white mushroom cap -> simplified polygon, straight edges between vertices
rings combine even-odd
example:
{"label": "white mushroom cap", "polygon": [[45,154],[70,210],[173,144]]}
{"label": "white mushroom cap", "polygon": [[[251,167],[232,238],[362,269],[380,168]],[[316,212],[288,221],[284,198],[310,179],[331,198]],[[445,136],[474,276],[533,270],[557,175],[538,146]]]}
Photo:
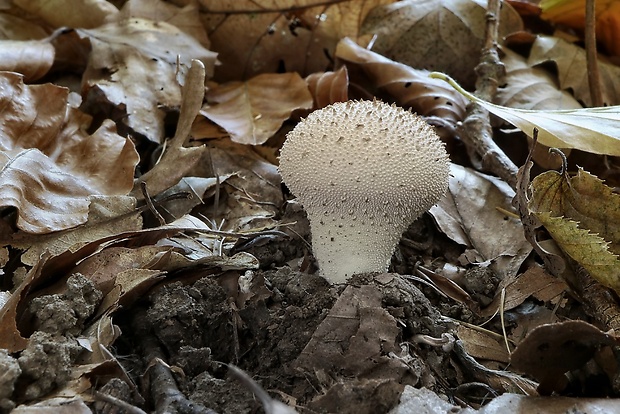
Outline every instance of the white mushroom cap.
{"label": "white mushroom cap", "polygon": [[445,194],[448,185],[449,161],[444,146],[430,125],[420,117],[399,107],[378,101],[349,101],[335,104],[313,112],[289,133],[281,151],[280,170],[284,182],[303,205],[310,220],[314,255],[317,259],[321,275],[333,283],[342,283],[355,273],[387,271],[393,253],[403,233],[411,223],[434,204]]}

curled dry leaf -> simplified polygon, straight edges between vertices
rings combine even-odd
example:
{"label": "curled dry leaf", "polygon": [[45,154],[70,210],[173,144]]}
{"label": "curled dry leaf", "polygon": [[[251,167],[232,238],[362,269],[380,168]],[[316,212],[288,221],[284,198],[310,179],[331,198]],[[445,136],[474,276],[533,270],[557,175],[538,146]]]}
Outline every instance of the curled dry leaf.
{"label": "curled dry leaf", "polygon": [[30,82],[38,80],[48,72],[54,62],[55,50],[52,44],[46,41],[33,40],[27,41],[0,41],[0,70],[5,71],[11,71],[21,73],[24,77],[25,82]]}
{"label": "curled dry leaf", "polygon": [[197,40],[207,49],[210,47],[210,42],[207,36],[206,30],[201,22],[197,4],[192,2],[181,8],[167,2],[147,0],[131,0],[126,2],[121,11],[118,20],[128,19],[136,17],[154,21],[164,21],[173,25]]}
{"label": "curled dry leaf", "polygon": [[0,75],[0,106],[4,108],[1,115],[0,134],[0,206],[17,208],[17,227],[30,233],[44,233],[66,229],[86,222],[89,210],[89,195],[123,195],[128,193],[133,184],[133,176],[139,157],[131,141],[116,134],[114,124],[108,121],[91,135],[86,133],[91,121],[90,117],[67,105],[69,90],[51,84],[26,86],[18,74],[5,72]]}
{"label": "curled dry leaf", "polygon": [[[373,50],[389,58],[415,68],[441,71],[448,73],[468,88],[473,87],[476,77],[474,69],[479,62],[481,50],[483,46],[486,22],[486,0],[420,0],[416,1],[402,1],[373,9],[363,23],[361,31],[366,34],[378,35]],[[503,2],[499,19],[499,37],[522,30],[523,26],[520,16],[509,4]]]}
{"label": "curled dry leaf", "polygon": [[234,142],[253,145],[259,145],[270,139],[295,109],[308,109],[312,107],[313,100],[306,83],[297,73],[286,73],[284,74],[267,74],[259,75],[245,82],[232,82],[221,85],[208,91],[206,96],[207,104],[202,107],[201,114],[222,127],[228,132]]}
{"label": "curled dry leaf", "polygon": [[331,60],[336,44],[341,37],[348,36],[357,37],[359,30],[359,25],[371,9],[379,5],[391,3],[393,0],[353,0],[322,2],[314,0],[297,0],[293,2],[284,2],[277,0],[265,0],[258,2],[251,0],[237,0],[222,2],[202,2],[207,10],[203,20],[207,28],[212,44],[212,50],[217,51],[223,65],[216,69],[216,79],[221,82],[233,80],[248,79],[260,73],[297,72],[304,76],[312,73],[325,71],[332,64]]}
{"label": "curled dry leaf", "polygon": [[435,79],[429,78],[428,71],[415,69],[403,64],[391,60],[379,54],[363,48],[348,38],[344,38],[338,44],[336,51],[336,57],[361,66],[365,73],[376,83],[377,87],[385,89],[392,96],[400,106],[410,107],[421,116],[434,116],[451,122],[455,124],[464,118],[467,100],[450,88]]}
{"label": "curled dry leaf", "polygon": [[[34,0],[14,0],[14,4],[34,15],[39,17],[54,27],[89,28],[100,26],[112,15],[118,13],[118,9],[109,2],[105,0]],[[58,12],[63,10],[71,12]]]}
{"label": "curled dry leaf", "polygon": [[498,90],[494,102],[499,105],[515,108],[536,110],[577,109],[583,107],[571,94],[558,88],[557,81],[548,71],[530,65],[524,57],[504,47],[502,61],[507,69],[503,84]]}
{"label": "curled dry leaf", "polygon": [[[608,53],[615,56],[620,56],[620,44],[618,41],[620,34],[620,3],[616,0],[597,0],[595,3],[595,13],[596,19],[595,24],[597,41],[604,45]],[[586,0],[543,0],[539,3],[542,10],[541,18],[557,24],[561,24],[573,28],[581,30],[585,30],[585,20]]]}
{"label": "curled dry leaf", "polygon": [[[559,73],[558,77],[561,89],[571,89],[577,99],[583,102],[588,106],[592,105],[588,83],[586,54],[584,49],[559,38],[539,35],[533,45],[527,62],[532,66],[551,61],[556,63]],[[620,105],[620,67],[606,62],[599,59],[599,72],[604,105]]]}
{"label": "curled dry leaf", "polygon": [[620,278],[618,271],[620,264],[618,257],[620,253],[620,197],[616,194],[599,179],[580,168],[576,176],[569,178],[567,174],[549,171],[536,177],[531,183],[532,197],[528,208],[541,222],[564,253],[576,261],[588,271],[590,275],[604,285],[620,293]]}
{"label": "curled dry leaf", "polygon": [[549,394],[553,391],[561,392],[566,384],[564,374],[570,371],[577,370],[584,366],[602,346],[614,346],[618,345],[618,339],[614,336],[603,332],[598,328],[583,321],[576,320],[559,323],[542,325],[532,330],[528,335],[516,348],[511,357],[511,362],[514,367],[523,372],[531,375],[540,381],[539,391],[544,394]]}
{"label": "curled dry leaf", "polygon": [[306,77],[307,84],[314,101],[313,109],[318,109],[323,108],[335,102],[344,102],[348,100],[348,90],[349,82],[347,69],[345,65],[338,70],[312,74]]}
{"label": "curled dry leaf", "polygon": [[136,18],[111,23],[91,30],[78,30],[79,35],[90,40],[92,51],[83,81],[85,91],[88,95],[86,106],[91,108],[96,112],[100,112],[102,104],[113,105],[111,109],[124,108],[128,116],[118,119],[135,131],[157,143],[161,143],[165,135],[164,126],[165,109],[179,107],[181,102],[180,86],[177,80],[177,57],[179,57],[180,69],[183,75],[191,65],[191,59],[203,61],[208,76],[212,75],[216,59],[216,54],[205,49],[198,41],[171,24]]}
{"label": "curled dry leaf", "polygon": [[570,110],[548,110],[544,111],[516,109],[493,104],[483,100],[466,91],[451,78],[443,73],[433,72],[430,76],[435,78],[442,79],[449,83],[463,95],[495,115],[511,123],[531,137],[534,130],[538,129],[538,142],[550,147],[573,148],[588,152],[618,156],[620,152],[620,130],[617,125],[620,120],[620,106],[586,108]]}

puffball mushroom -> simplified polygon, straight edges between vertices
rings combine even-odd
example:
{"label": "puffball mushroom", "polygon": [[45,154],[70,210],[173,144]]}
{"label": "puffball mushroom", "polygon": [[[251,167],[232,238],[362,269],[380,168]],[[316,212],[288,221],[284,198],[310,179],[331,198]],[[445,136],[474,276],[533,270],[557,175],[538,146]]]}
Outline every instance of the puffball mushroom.
{"label": "puffball mushroom", "polygon": [[448,186],[449,160],[443,144],[432,127],[420,117],[400,107],[377,101],[349,101],[334,104],[313,112],[288,133],[280,155],[280,172],[284,182],[302,204],[309,218],[312,236],[313,253],[318,262],[320,274],[332,283],[343,283],[355,273],[387,271],[393,253],[403,233],[410,224],[444,195]]}

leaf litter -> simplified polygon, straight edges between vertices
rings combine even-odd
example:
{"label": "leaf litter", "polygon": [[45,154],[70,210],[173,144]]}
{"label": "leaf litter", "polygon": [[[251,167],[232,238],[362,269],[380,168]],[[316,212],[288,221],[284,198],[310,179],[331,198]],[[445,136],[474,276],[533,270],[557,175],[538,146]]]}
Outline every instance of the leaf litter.
{"label": "leaf litter", "polygon": [[[566,162],[560,172],[546,172],[538,156],[534,180],[530,162],[512,146],[505,151],[527,164],[518,174],[516,192],[501,180],[470,167],[478,165],[461,143],[461,122],[467,121],[466,99],[444,82],[427,77],[430,68],[458,75],[471,90],[485,35],[485,1],[348,1],[335,3],[297,2],[174,3],[134,0],[112,4],[102,0],[78,4],[61,0],[45,5],[20,1],[1,11],[8,65],[2,73],[0,153],[6,160],[0,175],[0,282],[0,364],[6,373],[0,381],[0,411],[58,410],[59,404],[79,412],[101,412],[124,406],[136,410],[202,412],[269,412],[411,412],[411,405],[441,407],[440,411],[490,412],[519,404],[549,411],[549,399],[519,395],[618,396],[615,353],[620,308],[603,285],[618,289],[614,223],[615,193],[583,168],[570,178]],[[412,109],[438,128],[453,159],[449,195],[405,232],[388,274],[359,274],[343,286],[331,286],[315,272],[308,223],[302,209],[281,184],[276,158],[287,131],[309,112],[335,102],[376,97]],[[566,124],[555,133],[562,144],[595,154],[614,155],[615,129],[602,123],[614,109],[588,108],[576,113],[586,93],[565,82],[557,51],[541,52],[538,38],[529,54],[502,44],[507,75],[496,97],[502,115],[514,115],[519,107],[536,111],[538,118],[519,125],[527,135],[547,125],[554,108],[589,125],[581,138]],[[500,17],[502,35],[522,30],[525,24],[509,3],[504,3]],[[568,398],[552,401],[588,408],[606,406],[604,399]],[[595,164],[615,186],[613,158]],[[558,61],[559,78],[541,62]],[[522,135],[511,134],[513,141],[529,145]],[[541,133],[545,144],[558,144]]]}

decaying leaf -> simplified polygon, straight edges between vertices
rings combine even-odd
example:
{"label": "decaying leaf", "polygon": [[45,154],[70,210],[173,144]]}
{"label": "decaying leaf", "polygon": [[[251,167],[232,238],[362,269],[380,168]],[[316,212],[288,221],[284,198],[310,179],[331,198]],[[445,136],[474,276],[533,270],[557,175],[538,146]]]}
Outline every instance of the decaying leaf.
{"label": "decaying leaf", "polygon": [[[115,108],[125,108],[127,116],[120,119],[128,127],[157,143],[161,143],[165,135],[164,124],[166,109],[179,107],[181,102],[180,84],[177,80],[177,70],[184,74],[190,67],[192,58],[203,62],[208,76],[212,76],[217,54],[207,50],[195,39],[171,24],[164,22],[158,22],[137,18],[132,18],[111,23],[92,29],[81,29],[77,32],[84,38],[88,38],[92,46],[88,67],[83,78],[84,92],[88,94],[85,104],[94,110],[104,104],[111,105]],[[181,67],[177,69],[177,56]]]}
{"label": "decaying leaf", "polygon": [[[54,27],[89,28],[100,26],[112,15],[118,13],[118,9],[108,1],[104,0],[15,0],[14,3],[18,6],[32,14],[41,18]],[[65,13],[59,12],[61,10],[70,11]]]}
{"label": "decaying leaf", "polygon": [[[389,5],[375,8],[369,14],[362,26],[362,33],[378,36],[372,50],[382,55],[417,69],[425,69],[445,72],[451,75],[468,88],[473,87],[476,77],[474,70],[479,61],[484,39],[487,1],[483,0],[412,0],[393,3]],[[500,24],[499,37],[524,29],[520,16],[508,3],[503,3],[499,20]]]}
{"label": "decaying leaf", "polygon": [[344,102],[348,100],[348,92],[349,80],[346,65],[335,71],[331,71],[320,73],[315,73],[306,77],[307,84],[314,101],[313,109],[319,109],[336,102]]}
{"label": "decaying leaf", "polygon": [[549,72],[539,68],[530,66],[525,58],[509,49],[505,48],[503,52],[502,62],[506,69],[506,75],[503,84],[498,90],[494,103],[500,105],[515,108],[534,110],[577,109],[582,107],[571,94],[558,88],[557,81]]}
{"label": "decaying leaf", "polygon": [[443,73],[432,72],[430,76],[444,80],[449,83],[464,96],[480,105],[495,115],[513,124],[526,134],[532,138],[534,129],[538,129],[538,141],[546,146],[562,148],[572,148],[597,154],[620,155],[620,130],[617,125],[620,120],[620,106],[586,108],[570,110],[543,111],[515,109],[493,104],[483,100],[466,91],[451,78]]}
{"label": "decaying leaf", "polygon": [[[583,102],[588,106],[592,106],[588,82],[588,75],[585,49],[570,43],[562,38],[538,35],[532,47],[528,61],[531,66],[551,61],[557,65],[559,82],[562,89],[571,89],[577,99]],[[620,67],[599,59],[599,68],[601,88],[604,105],[620,105]]]}
{"label": "decaying leaf", "polygon": [[591,276],[604,285],[620,292],[620,277],[618,273],[620,266],[618,256],[620,249],[620,197],[616,194],[599,179],[580,168],[576,176],[569,178],[567,174],[550,171],[537,176],[532,182],[532,198],[529,205],[530,210],[540,221],[563,251],[587,270]]}
{"label": "decaying leaf", "polygon": [[69,90],[49,84],[26,86],[18,74],[5,72],[0,75],[0,104],[4,109],[1,116],[0,137],[0,205],[4,207],[13,206],[18,210],[17,227],[31,233],[44,233],[67,229],[84,223],[88,217],[90,195],[126,195],[133,184],[134,169],[138,162],[138,155],[131,141],[116,134],[114,123],[107,121],[90,136],[85,130],[90,126],[91,118],[67,104]]}
{"label": "decaying leaf", "polygon": [[614,336],[603,332],[594,326],[582,321],[567,321],[560,323],[543,325],[536,328],[519,344],[511,356],[511,363],[517,369],[533,376],[540,381],[539,391],[544,394],[549,394],[553,391],[562,391],[566,384],[564,374],[569,371],[579,369],[594,356],[598,349],[603,346],[616,346],[619,340]]}
{"label": "decaying leaf", "polygon": [[313,99],[306,83],[297,73],[288,73],[284,74],[267,74],[259,75],[245,82],[233,82],[221,85],[208,91],[206,95],[207,104],[201,109],[201,114],[228,131],[233,141],[244,144],[257,145],[262,144],[274,134],[295,109],[312,109]]}
{"label": "decaying leaf", "polygon": [[[620,56],[620,45],[618,42],[620,23],[620,3],[616,0],[597,0],[595,3],[595,19],[596,35],[597,41],[601,42],[606,48],[608,53],[616,56]],[[572,28],[584,30],[586,22],[585,21],[586,0],[542,0],[539,5],[542,10],[541,18],[557,24],[565,25]]]}
{"label": "decaying leaf", "polygon": [[501,180],[455,164],[451,164],[449,187],[448,194],[437,205],[433,206],[430,210],[442,231],[450,238],[472,250],[471,255],[484,265],[489,266],[501,278],[515,275],[524,259],[530,254],[531,246],[523,236],[523,228],[518,220],[507,218],[498,208],[509,210],[514,193],[506,183]]}
{"label": "decaying leaf", "polygon": [[39,79],[45,75],[49,70],[54,62],[55,50],[51,43],[47,41],[33,40],[26,41],[10,40],[2,40],[0,43],[0,70],[5,71],[11,71],[21,73],[24,77],[25,82],[31,82]]}
{"label": "decaying leaf", "polygon": [[348,38],[344,38],[338,44],[336,50],[336,57],[345,61],[360,65],[364,72],[375,82],[376,86],[388,92],[400,106],[409,107],[418,114],[424,116],[434,116],[455,124],[464,118],[467,100],[440,81],[428,77],[429,71],[414,69],[404,64],[396,62],[386,58],[379,54],[363,48]]}
{"label": "decaying leaf", "polygon": [[389,3],[393,0],[349,0],[325,3],[314,0],[298,0],[293,3],[274,0],[266,0],[259,3],[251,0],[203,3],[207,10],[203,20],[212,43],[212,50],[218,52],[222,66],[216,69],[215,77],[219,82],[245,80],[262,73],[296,72],[303,76],[327,70],[330,65],[336,44],[344,36],[356,37],[359,33],[359,26],[370,10],[377,6]]}

